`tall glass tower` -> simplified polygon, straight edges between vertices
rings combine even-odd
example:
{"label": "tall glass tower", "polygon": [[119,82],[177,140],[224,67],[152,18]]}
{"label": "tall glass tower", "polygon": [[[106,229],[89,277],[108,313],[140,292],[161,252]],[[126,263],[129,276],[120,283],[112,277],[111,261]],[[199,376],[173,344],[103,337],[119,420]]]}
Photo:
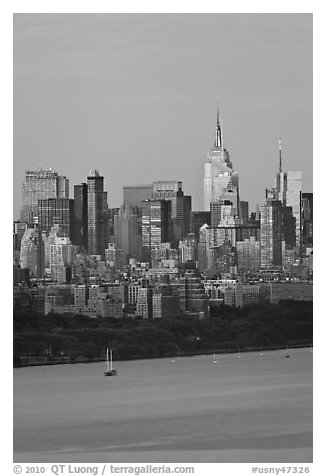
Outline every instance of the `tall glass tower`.
{"label": "tall glass tower", "polygon": [[104,256],[106,246],[108,209],[107,204],[107,192],[105,192],[103,188],[104,184],[104,177],[100,175],[98,169],[92,169],[87,178],[87,197],[88,219],[88,253],[92,255],[99,255]]}
{"label": "tall glass tower", "polygon": [[147,200],[144,204],[142,216],[142,250],[143,260],[151,263],[153,250],[163,243],[171,242],[172,236],[171,202],[168,200]]}
{"label": "tall glass tower", "polygon": [[236,215],[239,216],[239,176],[233,169],[229,156],[229,152],[223,147],[223,141],[222,130],[219,115],[219,108],[218,106],[216,124],[215,141],[208,153],[205,165],[204,186],[204,211],[210,211],[210,202],[222,201],[226,200],[232,202]]}
{"label": "tall glass tower", "polygon": [[301,241],[301,224],[302,206],[301,202],[302,186],[302,171],[294,171],[282,172],[282,154],[281,139],[279,139],[279,170],[276,176],[276,198],[281,201],[284,207],[292,207],[292,214],[295,219],[295,236],[296,246],[300,247]]}
{"label": "tall glass tower", "polygon": [[157,181],[153,183],[152,200],[171,200],[171,208],[172,228],[173,240],[178,241],[186,237],[190,230],[191,197],[188,195],[184,195],[182,188],[182,181]]}
{"label": "tall glass tower", "polygon": [[83,247],[87,252],[88,243],[88,239],[87,235],[88,231],[88,217],[87,196],[88,192],[86,183],[82,183],[78,185],[74,185],[74,244]]}
{"label": "tall glass tower", "polygon": [[121,250],[121,253],[123,264],[127,264],[129,259],[132,258],[141,259],[141,237],[142,239],[140,221],[139,215],[136,210],[128,205],[122,205],[119,210],[119,213],[114,216],[114,240],[117,249]]}
{"label": "tall glass tower", "polygon": [[296,245],[299,247],[301,244],[301,204],[302,182],[302,171],[288,171],[287,174],[286,207],[292,207],[292,214],[295,219],[295,223]]}
{"label": "tall glass tower", "polygon": [[261,261],[261,268],[265,269],[272,268],[280,268],[282,265],[282,205],[280,201],[271,198],[267,198],[265,204],[260,207],[260,239]]}

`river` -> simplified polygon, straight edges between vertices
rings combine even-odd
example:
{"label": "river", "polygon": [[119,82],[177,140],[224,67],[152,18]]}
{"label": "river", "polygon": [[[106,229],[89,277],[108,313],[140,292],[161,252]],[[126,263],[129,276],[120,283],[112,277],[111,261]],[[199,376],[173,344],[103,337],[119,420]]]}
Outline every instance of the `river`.
{"label": "river", "polygon": [[[32,463],[73,462],[87,463],[96,462],[126,462],[135,463],[154,462],[221,463],[252,462],[307,463],[312,462],[313,353],[308,349],[285,350],[247,353],[218,355],[216,364],[210,355],[178,358],[115,362],[118,376],[103,377],[104,363],[76,364],[34,367],[14,369],[13,429],[14,433],[14,462]],[[287,351],[291,358],[284,357]]]}

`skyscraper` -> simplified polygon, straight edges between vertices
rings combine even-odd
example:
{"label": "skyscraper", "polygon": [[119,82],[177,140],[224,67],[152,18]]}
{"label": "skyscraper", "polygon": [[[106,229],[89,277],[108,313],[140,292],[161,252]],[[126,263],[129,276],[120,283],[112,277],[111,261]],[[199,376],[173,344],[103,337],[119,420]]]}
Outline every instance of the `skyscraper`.
{"label": "skyscraper", "polygon": [[14,251],[20,251],[20,249],[22,238],[27,228],[27,224],[26,223],[22,223],[19,221],[14,221],[13,237],[14,241],[13,246],[14,244]]}
{"label": "skyscraper", "polygon": [[171,241],[172,237],[171,203],[171,201],[165,200],[147,200],[144,205],[142,216],[142,248],[143,260],[151,263],[153,249],[157,247],[162,243],[166,243]]}
{"label": "skyscraper", "polygon": [[287,180],[287,176],[286,172],[284,173],[282,169],[282,149],[281,138],[279,138],[279,167],[278,172],[276,175],[276,180],[275,193],[276,191],[275,199],[279,200],[284,205],[286,205],[286,198]]}
{"label": "skyscraper", "polygon": [[146,185],[123,186],[123,205],[129,205],[130,207],[137,208],[141,209],[144,205],[144,201],[152,198],[152,190],[153,192],[152,184]]}
{"label": "skyscraper", "polygon": [[177,242],[186,237],[190,231],[191,198],[191,196],[185,195],[182,189],[182,181],[155,181],[153,184],[152,200],[159,200],[163,199],[171,201],[171,208],[172,228],[173,240]]}
{"label": "skyscraper", "polygon": [[83,247],[87,252],[88,242],[88,214],[87,197],[88,195],[86,182],[78,185],[74,185],[74,244]]}
{"label": "skyscraper", "polygon": [[74,257],[75,253],[75,247],[71,243],[69,237],[61,237],[57,235],[51,244],[49,242],[49,261],[51,276],[53,281],[58,282],[62,282],[64,283],[69,281],[71,277],[71,269],[70,267]]}
{"label": "skyscraper", "polygon": [[312,246],[313,242],[313,193],[302,193],[301,197],[302,211],[302,241],[304,246]]}
{"label": "skyscraper", "polygon": [[211,226],[211,215],[210,211],[192,211],[191,214],[191,221],[190,230],[194,235],[196,240],[198,241],[199,239],[199,231],[202,226],[206,224],[207,226]]}
{"label": "skyscraper", "polygon": [[27,228],[24,234],[21,242],[20,263],[21,268],[28,268],[33,276],[37,278],[44,278],[45,255],[44,244],[40,228],[37,226],[33,228]]}
{"label": "skyscraper", "polygon": [[207,318],[209,313],[208,302],[208,296],[206,295],[204,285],[202,281],[194,272],[190,271],[186,271],[183,277],[181,277],[179,281],[177,286],[179,290],[180,302],[180,306],[183,311],[189,312],[202,313]]}
{"label": "skyscraper", "polygon": [[283,172],[282,167],[282,150],[281,139],[279,139],[279,169],[276,175],[275,198],[280,201],[284,207],[292,207],[292,214],[295,220],[295,243],[298,248],[301,244],[301,220],[302,208],[301,204],[302,182],[302,171],[293,171]]}
{"label": "skyscraper", "polygon": [[53,225],[59,225],[64,235],[73,240],[74,220],[74,202],[72,199],[62,198],[49,198],[45,199],[39,200],[38,205],[38,220],[40,228],[48,234],[50,231]]}
{"label": "skyscraper", "polygon": [[98,169],[92,169],[87,178],[87,192],[88,220],[88,253],[92,255],[99,255],[104,256],[107,238],[107,220],[108,216],[107,197],[107,192],[104,191],[104,177],[100,175]]}
{"label": "skyscraper", "polygon": [[288,171],[287,174],[286,207],[292,207],[292,214],[296,221],[295,222],[296,246],[300,247],[301,243],[301,204],[302,182],[302,171]]}
{"label": "skyscraper", "polygon": [[242,219],[242,222],[246,223],[249,219],[249,205],[248,201],[240,201],[240,207],[241,211],[240,215]]}
{"label": "skyscraper", "polygon": [[249,272],[258,272],[260,268],[260,242],[256,240],[254,236],[249,237],[251,238],[236,242],[237,260],[238,271],[246,273]]}
{"label": "skyscraper", "polygon": [[219,115],[219,109],[218,107],[217,114],[215,140],[214,144],[209,151],[207,156],[207,160],[205,164],[204,189],[204,210],[209,211],[210,209],[210,203],[219,200],[227,200],[231,202],[236,210],[236,215],[239,216],[239,179],[238,174],[234,171],[229,156],[229,152],[223,147],[223,141],[222,130]]}
{"label": "skyscraper", "polygon": [[278,268],[282,266],[282,205],[280,201],[272,198],[267,198],[265,204],[260,207],[260,238],[261,260],[261,268]]}
{"label": "skyscraper", "polygon": [[179,242],[180,259],[181,263],[194,262],[196,261],[197,255],[197,242],[194,236],[194,234],[189,234],[187,238],[185,238],[185,240]]}
{"label": "skyscraper", "polygon": [[117,249],[121,250],[122,263],[127,264],[130,258],[134,258],[138,260],[141,258],[141,228],[139,225],[139,215],[136,210],[128,205],[122,205],[118,214],[114,216],[114,235],[116,247]]}
{"label": "skyscraper", "polygon": [[69,180],[65,177],[60,175],[52,169],[46,170],[41,169],[36,171],[25,171],[25,181],[22,187],[22,196],[21,221],[32,225],[38,213],[38,200],[52,198],[69,198]]}

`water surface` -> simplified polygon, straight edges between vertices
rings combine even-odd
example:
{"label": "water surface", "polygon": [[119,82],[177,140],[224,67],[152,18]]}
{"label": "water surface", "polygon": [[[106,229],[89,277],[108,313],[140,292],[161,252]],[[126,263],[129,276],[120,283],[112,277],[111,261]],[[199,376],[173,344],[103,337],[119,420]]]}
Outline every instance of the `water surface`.
{"label": "water surface", "polygon": [[118,377],[103,377],[104,363],[98,363],[34,367],[14,369],[14,462],[113,462],[216,462],[265,462],[312,463],[312,354],[308,349],[290,350],[291,358],[285,358],[285,351],[270,351],[263,354],[251,353],[218,355],[218,363],[213,363],[213,356],[202,356],[162,359],[116,362]]}

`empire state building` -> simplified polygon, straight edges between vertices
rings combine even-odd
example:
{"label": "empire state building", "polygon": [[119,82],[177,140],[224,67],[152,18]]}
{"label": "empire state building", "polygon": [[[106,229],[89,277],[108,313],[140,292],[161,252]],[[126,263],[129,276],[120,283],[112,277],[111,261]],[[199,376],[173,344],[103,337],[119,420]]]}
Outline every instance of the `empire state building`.
{"label": "empire state building", "polygon": [[237,173],[233,171],[232,164],[229,157],[229,153],[223,146],[223,140],[222,131],[219,114],[219,109],[218,107],[217,114],[215,140],[214,144],[209,151],[205,165],[204,186],[204,210],[209,211],[211,202],[224,201],[232,202],[233,207],[236,211],[236,214],[239,215],[239,177]]}

